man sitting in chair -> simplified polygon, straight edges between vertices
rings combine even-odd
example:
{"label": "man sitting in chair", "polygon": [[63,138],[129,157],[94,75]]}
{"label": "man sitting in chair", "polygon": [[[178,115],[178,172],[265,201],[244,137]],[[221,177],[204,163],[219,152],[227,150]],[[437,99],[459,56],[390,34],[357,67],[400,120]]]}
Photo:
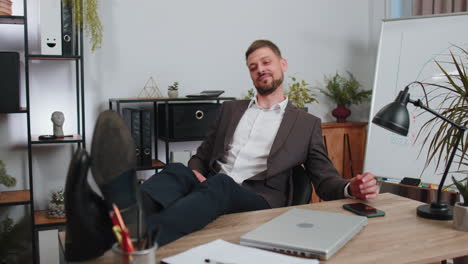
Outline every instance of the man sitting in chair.
{"label": "man sitting in chair", "polygon": [[[371,173],[356,176],[349,181],[342,178],[333,166],[324,150],[320,119],[293,106],[284,95],[283,80],[288,64],[275,44],[267,40],[257,40],[252,43],[245,54],[250,76],[257,91],[256,97],[250,101],[244,100],[223,102],[219,116],[195,155],[189,161],[188,168],[180,164],[170,164],[141,185],[142,204],[146,215],[146,225],[151,234],[158,232],[156,240],[160,246],[202,228],[215,219],[223,214],[265,209],[291,205],[292,195],[292,169],[297,166],[303,164],[307,175],[321,199],[330,200],[352,197],[363,199],[375,198],[378,193],[376,181]],[[104,112],[98,119],[94,133],[91,157],[93,175],[108,203],[115,202],[112,193],[131,193],[130,186],[126,185],[112,186],[114,182],[121,182],[124,177],[133,177],[135,164],[133,144],[128,130],[115,112]],[[114,155],[121,152],[127,155]]]}

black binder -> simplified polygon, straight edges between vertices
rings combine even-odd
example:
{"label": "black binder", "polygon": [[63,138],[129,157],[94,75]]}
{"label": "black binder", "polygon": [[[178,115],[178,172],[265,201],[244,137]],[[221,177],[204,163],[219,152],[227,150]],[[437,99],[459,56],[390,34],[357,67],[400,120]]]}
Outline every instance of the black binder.
{"label": "black binder", "polygon": [[0,52],[0,113],[5,113],[14,112],[20,110],[20,67],[19,52]]}
{"label": "black binder", "polygon": [[76,55],[75,51],[76,41],[75,29],[74,25],[73,14],[73,10],[70,4],[67,4],[62,1],[61,6],[62,15],[61,13],[62,21],[62,56],[71,56]]}
{"label": "black binder", "polygon": [[128,108],[123,108],[123,117],[125,121],[129,127],[136,146],[136,154],[137,166],[141,166],[141,134],[142,136],[141,129],[141,119],[140,110],[136,109]]}
{"label": "black binder", "polygon": [[151,113],[150,111],[142,110],[141,113],[141,147],[142,151],[141,155],[142,163],[141,165],[146,166],[151,166],[152,164],[152,124]]}

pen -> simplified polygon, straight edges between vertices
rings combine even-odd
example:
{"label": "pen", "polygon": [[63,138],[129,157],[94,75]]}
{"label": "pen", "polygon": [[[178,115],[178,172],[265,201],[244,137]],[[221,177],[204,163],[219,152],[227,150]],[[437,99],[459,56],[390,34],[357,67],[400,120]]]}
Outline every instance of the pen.
{"label": "pen", "polygon": [[118,225],[120,229],[120,234],[122,237],[122,247],[121,247],[123,251],[129,253],[134,251],[134,248],[132,243],[126,226],[121,215],[119,210],[115,204],[112,204],[114,213],[114,215],[116,218]]}
{"label": "pen", "polygon": [[[132,244],[128,230],[124,222],[121,214],[120,211],[117,206],[113,203],[112,205],[113,209],[113,215],[111,215],[112,222],[117,225],[114,225],[115,229],[113,228],[117,237],[118,240],[120,235],[121,243],[119,243],[121,250],[126,253],[132,253],[134,250],[133,244]],[[131,263],[133,262],[133,258],[132,254],[127,256],[122,256],[122,263]]]}

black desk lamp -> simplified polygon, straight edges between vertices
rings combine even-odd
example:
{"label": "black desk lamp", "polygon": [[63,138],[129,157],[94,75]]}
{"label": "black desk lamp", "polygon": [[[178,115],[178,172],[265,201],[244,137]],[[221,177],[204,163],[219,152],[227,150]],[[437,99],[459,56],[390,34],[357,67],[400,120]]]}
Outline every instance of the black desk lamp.
{"label": "black desk lamp", "polygon": [[437,200],[429,204],[422,205],[417,208],[417,215],[424,218],[440,220],[451,220],[453,217],[452,207],[446,203],[441,201],[442,191],[443,186],[450,167],[462,137],[467,128],[452,121],[424,105],[419,99],[415,101],[410,99],[410,97],[408,92],[410,84],[417,83],[424,87],[420,82],[413,82],[405,87],[404,91],[400,91],[395,101],[382,108],[375,116],[372,121],[373,123],[400,135],[407,137],[409,125],[409,114],[406,107],[408,102],[429,112],[447,122],[458,129],[457,139],[454,145],[448,161],[442,178],[437,191]]}

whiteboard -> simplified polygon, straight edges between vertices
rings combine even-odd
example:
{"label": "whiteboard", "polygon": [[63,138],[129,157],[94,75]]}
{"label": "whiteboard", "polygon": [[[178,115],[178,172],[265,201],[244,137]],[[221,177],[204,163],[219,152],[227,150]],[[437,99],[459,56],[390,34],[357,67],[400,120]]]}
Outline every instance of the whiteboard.
{"label": "whiteboard", "polygon": [[[391,132],[371,123],[372,119],[380,109],[394,100],[400,90],[413,81],[432,83],[444,83],[446,79],[434,61],[449,61],[450,51],[461,54],[454,46],[455,45],[468,49],[468,36],[467,32],[468,20],[468,13],[458,13],[453,15],[436,16],[384,21],[382,25],[374,82],[364,168],[377,176],[398,179],[406,177],[420,178],[422,182],[439,184],[445,168],[443,164],[435,171],[435,162],[423,171],[427,149],[421,149],[423,136],[416,140],[417,135],[421,127],[432,115],[408,103],[408,109],[411,121],[408,136],[404,137]],[[423,99],[423,90],[417,85],[413,85],[409,91],[412,100]],[[451,174],[458,178],[464,175],[450,173],[444,185],[452,183]],[[429,107],[436,108],[438,101],[429,102]],[[456,69],[444,65],[451,73]],[[451,169],[457,169],[458,165],[453,162]]]}

